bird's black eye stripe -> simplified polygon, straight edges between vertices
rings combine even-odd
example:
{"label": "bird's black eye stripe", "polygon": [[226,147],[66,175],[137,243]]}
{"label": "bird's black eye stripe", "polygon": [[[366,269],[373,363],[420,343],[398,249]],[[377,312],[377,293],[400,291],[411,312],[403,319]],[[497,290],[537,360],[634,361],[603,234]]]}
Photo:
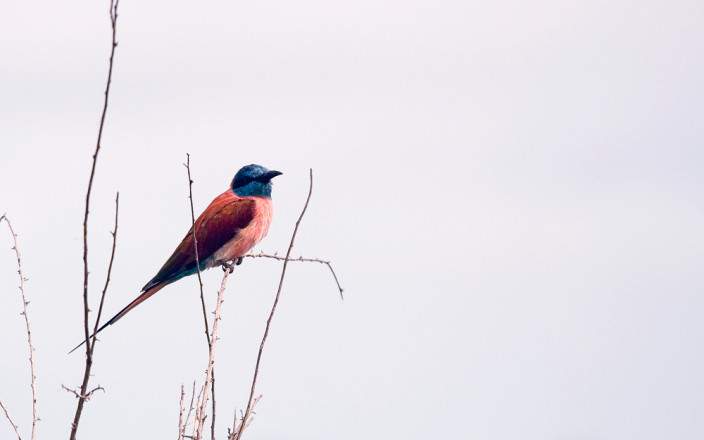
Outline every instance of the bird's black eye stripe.
{"label": "bird's black eye stripe", "polygon": [[252,181],[255,180],[248,177],[241,176],[241,177],[236,178],[233,183],[233,188],[238,188],[246,185]]}

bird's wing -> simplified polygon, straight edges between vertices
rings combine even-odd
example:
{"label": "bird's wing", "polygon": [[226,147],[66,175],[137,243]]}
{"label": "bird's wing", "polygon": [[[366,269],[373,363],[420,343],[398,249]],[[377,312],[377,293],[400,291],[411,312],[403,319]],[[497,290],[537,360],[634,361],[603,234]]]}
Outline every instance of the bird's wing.
{"label": "bird's wing", "polygon": [[[236,236],[238,232],[249,224],[255,215],[255,201],[251,199],[241,198],[235,195],[231,191],[227,191],[214,200],[198,218],[195,223],[198,254],[201,270],[204,269],[204,262],[225,244]],[[141,290],[145,291],[158,284],[171,282],[197,271],[193,242],[193,226],[186,235],[170,257],[155,276]]]}

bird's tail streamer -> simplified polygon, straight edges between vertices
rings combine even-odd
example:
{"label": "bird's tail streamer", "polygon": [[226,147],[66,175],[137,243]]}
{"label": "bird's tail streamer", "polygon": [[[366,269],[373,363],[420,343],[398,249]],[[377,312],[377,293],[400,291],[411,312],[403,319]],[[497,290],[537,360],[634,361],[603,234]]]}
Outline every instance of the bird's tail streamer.
{"label": "bird's tail streamer", "polygon": [[[149,298],[163,288],[167,283],[159,284],[142,293],[119,312],[103,325],[92,335],[88,338],[91,339],[108,326],[115,323],[130,311],[138,305]],[[85,340],[68,352],[70,354],[87,342]]]}

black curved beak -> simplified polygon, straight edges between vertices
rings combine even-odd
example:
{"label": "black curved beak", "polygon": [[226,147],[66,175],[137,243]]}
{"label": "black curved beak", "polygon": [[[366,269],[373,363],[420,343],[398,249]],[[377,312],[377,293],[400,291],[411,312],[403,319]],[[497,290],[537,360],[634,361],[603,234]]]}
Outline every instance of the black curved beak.
{"label": "black curved beak", "polygon": [[282,172],[274,170],[270,170],[265,173],[256,179],[257,180],[261,182],[268,182],[275,177],[283,174]]}

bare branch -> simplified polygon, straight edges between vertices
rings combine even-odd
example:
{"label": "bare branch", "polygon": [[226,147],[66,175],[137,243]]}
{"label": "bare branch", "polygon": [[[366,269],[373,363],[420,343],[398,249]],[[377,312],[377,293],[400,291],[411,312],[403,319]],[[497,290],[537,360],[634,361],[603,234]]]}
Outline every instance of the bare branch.
{"label": "bare branch", "polygon": [[31,380],[30,384],[32,396],[32,420],[31,439],[34,440],[36,437],[36,426],[39,419],[37,409],[36,363],[34,357],[34,347],[32,341],[32,336],[27,307],[29,303],[25,294],[25,281],[28,279],[23,275],[21,256],[17,239],[18,235],[15,232],[8,217],[4,214],[0,219],[0,221],[4,220],[6,223],[13,241],[13,248],[17,263],[17,271],[20,283],[19,286],[22,302],[22,310],[21,314],[24,319],[27,336],[27,340],[29,352],[29,360]]}
{"label": "bare branch", "polygon": [[200,291],[200,295],[202,307],[202,311],[204,320],[205,334],[208,346],[209,348],[211,344],[209,325],[208,323],[206,307],[204,297],[203,286],[198,250],[198,243],[196,233],[195,221],[194,206],[192,191],[192,186],[194,182],[191,176],[190,163],[190,154],[186,153],[187,160],[184,166],[186,167],[189,187],[189,197],[192,225],[191,230],[194,244],[193,246],[194,254],[196,261],[197,275]]}
{"label": "bare branch", "polygon": [[216,410],[216,406],[215,383],[215,371],[214,364],[211,373],[211,390],[212,402],[211,409],[212,407],[211,422],[211,440],[215,440],[215,430]]}
{"label": "bare branch", "polygon": [[20,434],[18,430],[18,427],[13,421],[2,401],[0,401],[0,407],[3,411],[6,418],[12,427],[17,436],[18,440],[22,440]]}
{"label": "bare branch", "polygon": [[254,399],[250,413],[250,415],[245,426],[244,416],[243,412],[238,422],[237,413],[235,410],[232,430],[228,428],[228,439],[239,437],[244,430],[249,427],[254,419],[253,417],[256,413],[254,409],[260,400],[261,400],[262,396],[261,394]]}
{"label": "bare branch", "polygon": [[183,384],[182,383],[180,390],[179,410],[178,431],[178,440],[183,440],[184,422],[184,405],[185,393]]}
{"label": "bare branch", "polygon": [[80,393],[72,392],[78,397],[78,402],[71,433],[71,440],[75,439],[77,428],[85,401],[89,400],[92,394],[99,389],[105,391],[100,385],[87,393],[87,390],[95,347],[97,341],[96,336],[99,326],[107,290],[111,279],[111,275],[115,257],[119,212],[119,192],[116,192],[115,207],[114,228],[111,233],[112,237],[112,244],[110,258],[105,281],[100,300],[99,307],[94,326],[92,338],[87,342],[87,354],[83,380]]}
{"label": "bare branch", "polygon": [[193,407],[195,395],[195,386],[196,384],[194,380],[192,387],[192,389],[188,412],[182,428],[181,435],[183,437],[185,437],[185,431],[189,423],[194,406]]}
{"label": "bare branch", "polygon": [[[108,73],[104,95],[103,107],[100,120],[95,150],[92,157],[93,158],[89,180],[85,198],[85,205],[83,227],[83,250],[84,284],[83,292],[84,302],[84,330],[86,342],[88,342],[89,336],[89,330],[88,315],[89,311],[88,298],[88,220],[90,208],[90,200],[97,163],[98,156],[101,148],[102,137],[109,99],[109,94],[112,78],[113,63],[115,50],[117,46],[116,37],[116,31],[117,9],[119,0],[111,0],[109,11],[112,29],[111,51],[109,59]],[[86,348],[86,356],[90,358],[90,344],[86,343]]]}
{"label": "bare branch", "polygon": [[[195,256],[201,303],[204,322],[204,329],[209,352],[211,349],[211,341],[205,301],[198,249],[198,245],[195,222],[194,206],[192,188],[194,181],[191,176],[190,163],[190,154],[186,153],[187,160],[184,166],[186,167],[189,186],[189,194],[190,210],[192,222],[192,226],[191,230],[193,239],[194,256]],[[216,410],[215,387],[215,373],[213,368],[211,384],[212,404],[211,433],[211,440],[215,440],[215,424]]]}
{"label": "bare branch", "polygon": [[[322,264],[326,265],[329,269],[333,277],[338,289],[341,299],[345,300],[344,299],[343,292],[344,291],[332,266],[332,262],[331,261],[318,258],[305,258],[301,256],[297,257],[289,258],[287,261],[295,262],[313,262]],[[248,254],[243,257],[250,258],[266,258],[273,259],[281,261],[286,261],[286,258],[285,257],[281,257],[276,254],[266,254],[262,252],[254,254]]]}
{"label": "bare branch", "polygon": [[115,209],[114,228],[111,234],[113,238],[110,258],[106,278],[102,292],[97,316],[95,322],[91,344],[91,356],[93,354],[96,340],[96,336],[99,326],[106,294],[111,278],[111,274],[113,266],[116,248],[116,239],[118,226],[119,204],[119,193],[117,191],[115,201]]}
{"label": "bare branch", "polygon": [[224,268],[224,272],[220,288],[218,292],[216,303],[214,320],[210,337],[211,343],[209,351],[207,368],[206,369],[206,375],[202,390],[202,396],[199,400],[196,410],[195,419],[194,436],[196,440],[201,440],[204,423],[206,418],[205,409],[209,396],[209,392],[208,388],[212,386],[212,378],[215,361],[215,350],[218,339],[219,324],[221,320],[221,310],[228,277],[232,273],[233,267],[228,268]]}
{"label": "bare branch", "polygon": [[309,188],[306,200],[301,212],[296,222],[285,258],[283,261],[283,266],[276,295],[268,318],[266,324],[265,330],[260,344],[251,385],[247,406],[242,419],[241,426],[245,428],[237,430],[231,435],[230,440],[239,440],[246,427],[251,416],[255,402],[255,393],[257,380],[263,351],[265,344],[281,293],[288,263],[290,260],[290,256],[300,224],[309,204],[312,193],[313,185],[313,173],[311,168],[309,171]]}
{"label": "bare branch", "polygon": [[[96,339],[89,341],[89,317],[88,288],[89,273],[88,264],[88,221],[91,195],[98,157],[101,147],[102,136],[109,102],[109,95],[112,78],[115,51],[117,46],[116,36],[119,0],[110,0],[109,11],[111,26],[111,47],[109,59],[108,72],[104,94],[104,98],[93,159],[85,199],[85,205],[83,225],[83,273],[84,277],[83,290],[84,330],[86,345],[86,359],[80,395],[72,424],[71,425],[70,440],[75,440],[79,422],[86,399],[86,395],[92,364],[92,358],[93,350]],[[115,234],[112,239],[115,240]],[[96,327],[98,323],[96,319]]]}
{"label": "bare branch", "polygon": [[228,428],[228,439],[230,439],[234,436],[237,429],[238,423],[237,413],[237,409],[235,408],[233,416],[233,421],[232,428]]}

